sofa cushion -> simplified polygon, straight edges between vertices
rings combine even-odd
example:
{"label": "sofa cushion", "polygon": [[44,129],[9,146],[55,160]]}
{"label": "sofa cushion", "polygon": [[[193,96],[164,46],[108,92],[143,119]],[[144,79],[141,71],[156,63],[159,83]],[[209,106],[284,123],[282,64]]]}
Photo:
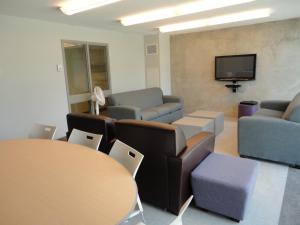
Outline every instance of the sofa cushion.
{"label": "sofa cushion", "polygon": [[262,108],[264,109],[261,109],[254,114],[256,116],[263,116],[268,117],[281,118],[283,114],[283,112],[281,111],[266,109]]}
{"label": "sofa cushion", "polygon": [[185,136],[183,132],[180,127],[176,127],[175,129],[176,139],[176,156],[178,156],[186,147],[187,141]]}
{"label": "sofa cushion", "polygon": [[157,111],[157,112],[159,116],[173,112],[178,110],[182,108],[182,104],[180,103],[167,103],[160,105],[161,106],[154,107],[151,109],[156,111]]}
{"label": "sofa cushion", "polygon": [[111,105],[115,106],[124,105],[135,106],[140,108],[143,109],[154,107],[163,104],[163,94],[161,89],[159,88],[148,88],[148,89],[126,92],[115,94],[112,95],[108,97],[108,104]]}
{"label": "sofa cushion", "polygon": [[282,117],[284,119],[289,120],[295,122],[300,122],[300,92],[299,92],[290,103],[287,108]]}
{"label": "sofa cushion", "polygon": [[141,116],[142,120],[151,120],[156,118],[160,116],[159,115],[158,112],[152,109],[146,109],[141,111]]}

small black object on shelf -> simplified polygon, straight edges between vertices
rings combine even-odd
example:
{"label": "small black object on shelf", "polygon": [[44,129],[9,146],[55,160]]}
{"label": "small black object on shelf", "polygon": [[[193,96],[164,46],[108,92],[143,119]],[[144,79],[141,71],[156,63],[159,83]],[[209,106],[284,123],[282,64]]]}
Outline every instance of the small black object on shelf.
{"label": "small black object on shelf", "polygon": [[258,105],[258,102],[256,101],[243,101],[241,102],[240,103],[240,104],[247,105]]}
{"label": "small black object on shelf", "polygon": [[239,84],[237,84],[237,81],[232,81],[232,84],[230,84],[224,85],[228,88],[231,88],[233,93],[236,93],[237,89],[242,86]]}

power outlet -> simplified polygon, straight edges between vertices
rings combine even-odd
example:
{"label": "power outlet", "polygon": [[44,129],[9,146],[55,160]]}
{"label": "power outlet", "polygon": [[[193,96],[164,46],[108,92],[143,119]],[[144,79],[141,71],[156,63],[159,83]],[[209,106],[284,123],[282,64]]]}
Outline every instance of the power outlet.
{"label": "power outlet", "polygon": [[62,72],[63,70],[63,65],[59,64],[57,66],[57,72]]}

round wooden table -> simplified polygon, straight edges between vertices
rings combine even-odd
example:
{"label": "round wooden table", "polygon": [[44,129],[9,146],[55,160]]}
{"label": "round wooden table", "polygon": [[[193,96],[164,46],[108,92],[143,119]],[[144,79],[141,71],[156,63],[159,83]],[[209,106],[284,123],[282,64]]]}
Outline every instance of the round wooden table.
{"label": "round wooden table", "polygon": [[137,194],[137,189],[135,181],[127,170],[120,164],[103,153],[81,146],[59,141],[37,140],[18,140],[14,141],[6,141],[0,142],[0,224],[11,225],[114,225],[119,223],[125,219],[135,207]]}

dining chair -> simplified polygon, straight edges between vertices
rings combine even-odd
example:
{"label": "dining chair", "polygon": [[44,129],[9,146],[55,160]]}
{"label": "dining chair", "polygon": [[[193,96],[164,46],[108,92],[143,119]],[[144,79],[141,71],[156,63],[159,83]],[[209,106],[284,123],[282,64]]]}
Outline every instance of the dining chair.
{"label": "dining chair", "polygon": [[76,129],[73,129],[68,140],[69,143],[77,144],[86,146],[87,147],[97,150],[100,144],[102,137],[102,135],[98,134],[91,133]]}
{"label": "dining chair", "polygon": [[40,124],[37,123],[33,125],[30,130],[29,133],[28,137],[31,139],[46,139],[53,140],[56,130],[56,128],[57,127],[48,125]]}
{"label": "dining chair", "polygon": [[[193,195],[191,195],[181,208],[178,215],[169,225],[183,225],[182,221],[182,217],[184,213],[188,207],[191,202],[193,198]],[[144,223],[140,222],[137,224],[135,225],[145,225]]]}
{"label": "dining chair", "polygon": [[[119,140],[116,140],[112,147],[111,152],[110,150],[109,156],[116,160],[117,161],[121,164],[130,172],[134,179],[144,156],[141,153],[129,146]],[[135,210],[128,216],[127,220],[139,214],[141,214],[143,222],[145,222],[145,221],[143,213],[143,209],[139,195],[137,195],[137,206]]]}

